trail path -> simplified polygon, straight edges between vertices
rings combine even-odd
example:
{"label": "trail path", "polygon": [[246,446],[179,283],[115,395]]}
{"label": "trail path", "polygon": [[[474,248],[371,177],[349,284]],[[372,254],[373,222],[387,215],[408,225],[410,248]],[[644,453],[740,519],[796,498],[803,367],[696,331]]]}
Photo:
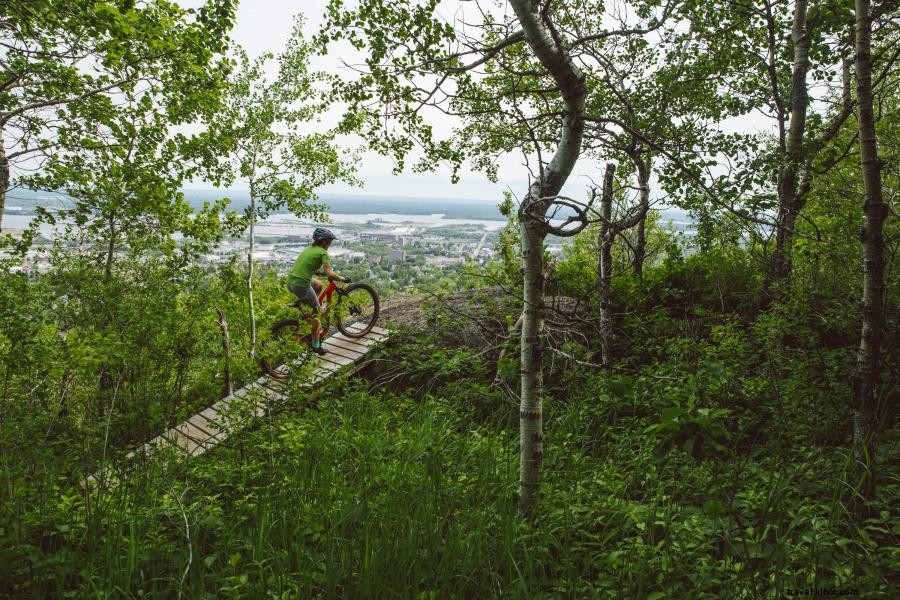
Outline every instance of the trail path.
{"label": "trail path", "polygon": [[[180,458],[197,456],[214,447],[258,418],[264,416],[286,400],[286,384],[268,376],[263,376],[169,430],[126,455],[126,460],[162,451],[166,448]],[[304,379],[301,385],[310,388],[339,372],[353,372],[359,369],[367,353],[374,347],[388,338],[389,331],[376,326],[366,335],[356,338],[337,333],[322,341],[323,347],[329,351],[325,356],[312,355],[304,364],[301,375]],[[93,486],[102,478],[111,477],[111,470],[107,468],[86,478],[85,486]]]}

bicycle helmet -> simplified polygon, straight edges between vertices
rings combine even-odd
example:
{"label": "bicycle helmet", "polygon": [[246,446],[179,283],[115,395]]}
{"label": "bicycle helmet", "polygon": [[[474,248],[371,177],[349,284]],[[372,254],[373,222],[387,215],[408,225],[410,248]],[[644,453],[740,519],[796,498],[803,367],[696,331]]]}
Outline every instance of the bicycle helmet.
{"label": "bicycle helmet", "polygon": [[328,229],[324,228],[316,228],[313,233],[313,241],[315,242],[331,240],[337,239],[333,232]]}

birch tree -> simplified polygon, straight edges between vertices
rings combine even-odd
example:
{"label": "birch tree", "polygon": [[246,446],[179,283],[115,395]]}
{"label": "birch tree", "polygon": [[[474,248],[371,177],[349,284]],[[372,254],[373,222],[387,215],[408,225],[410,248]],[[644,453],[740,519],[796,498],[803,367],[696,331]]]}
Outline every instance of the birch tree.
{"label": "birch tree", "polygon": [[168,0],[129,1],[59,0],[13,0],[4,3],[0,21],[0,192],[0,226],[7,193],[19,173],[31,175],[60,148],[64,140],[77,144],[77,137],[58,134],[64,128],[98,122],[113,117],[116,106],[110,97],[138,86],[169,85],[183,90],[182,84],[192,87],[195,93],[187,95],[194,100],[201,91],[214,96],[224,66],[216,57],[226,46],[236,4],[233,0],[211,0],[196,10],[187,10]]}
{"label": "birch tree", "polygon": [[[805,218],[804,209],[815,180],[848,156],[842,149],[830,151],[836,137],[854,111],[856,99],[850,94],[852,53],[852,16],[848,5],[839,2],[798,0],[784,3],[765,0],[761,4],[717,3],[700,4],[691,16],[693,58],[688,63],[688,69],[716,78],[724,107],[730,105],[732,115],[762,115],[770,120],[774,134],[719,132],[709,138],[703,149],[685,163],[691,165],[691,177],[681,179],[681,194],[686,209],[698,204],[686,197],[692,194],[713,209],[742,222],[753,241],[761,241],[767,255],[766,299],[775,298],[792,272],[794,240]],[[880,73],[873,79],[880,83],[898,57],[896,49],[886,48],[877,57]],[[878,15],[889,20],[886,5]]]}
{"label": "birch tree", "polygon": [[[339,179],[352,180],[353,167],[350,160],[342,158],[334,142],[334,131],[314,132],[316,120],[327,107],[318,84],[324,81],[323,76],[310,71],[308,65],[311,49],[301,36],[302,20],[298,20],[287,48],[276,57],[269,52],[252,61],[242,50],[237,52],[235,73],[228,86],[224,109],[209,125],[209,135],[225,143],[224,181],[245,180],[249,186],[250,203],[244,212],[243,224],[248,231],[250,243],[247,255],[247,295],[250,312],[250,356],[255,355],[256,325],[253,290],[254,272],[255,228],[257,221],[274,211],[286,208],[297,217],[328,220],[323,206],[314,203],[316,188]],[[270,76],[269,68],[274,66],[278,73]]]}
{"label": "birch tree", "polygon": [[[447,162],[454,178],[465,159],[492,178],[497,176],[497,157],[510,152],[523,153],[531,180],[518,207],[522,254],[522,288],[523,310],[520,343],[520,506],[523,514],[531,514],[538,490],[543,458],[544,241],[547,235],[569,236],[583,229],[588,221],[586,203],[562,195],[563,188],[584,148],[585,112],[588,91],[584,46],[597,48],[609,40],[653,31],[669,12],[669,4],[661,10],[656,2],[641,3],[636,25],[606,30],[597,25],[604,10],[602,3],[585,2],[574,8],[565,3],[511,0],[504,6],[473,3],[473,19],[450,23],[439,17],[437,0],[420,3],[367,1],[348,11],[340,1],[330,2],[326,27],[319,40],[324,49],[331,42],[346,41],[362,53],[364,65],[355,67],[361,76],[343,83],[339,91],[351,107],[347,119],[364,132],[371,148],[394,157],[399,171],[413,155],[416,168],[428,169]],[[436,134],[428,119],[442,113],[458,119],[455,135],[445,139]],[[572,214],[559,225],[552,220],[564,206]],[[412,153],[414,146],[422,149],[418,156]]]}
{"label": "birch tree", "polygon": [[857,80],[857,113],[860,156],[864,194],[863,216],[864,222],[860,235],[863,251],[862,331],[857,352],[853,389],[853,433],[856,482],[857,486],[856,512],[861,521],[865,516],[865,502],[875,494],[875,476],[871,471],[874,451],[873,436],[877,427],[878,388],[884,320],[884,246],[883,225],[888,213],[882,194],[881,163],[879,157],[873,106],[872,59],[872,17],[870,0],[855,0],[855,61]]}

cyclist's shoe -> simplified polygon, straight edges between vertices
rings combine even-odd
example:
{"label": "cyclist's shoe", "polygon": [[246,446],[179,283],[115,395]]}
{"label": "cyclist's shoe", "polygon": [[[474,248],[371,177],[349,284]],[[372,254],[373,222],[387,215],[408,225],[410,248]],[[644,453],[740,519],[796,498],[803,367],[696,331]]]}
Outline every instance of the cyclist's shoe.
{"label": "cyclist's shoe", "polygon": [[325,355],[329,352],[328,351],[320,346],[318,347],[312,348],[313,352],[321,356]]}

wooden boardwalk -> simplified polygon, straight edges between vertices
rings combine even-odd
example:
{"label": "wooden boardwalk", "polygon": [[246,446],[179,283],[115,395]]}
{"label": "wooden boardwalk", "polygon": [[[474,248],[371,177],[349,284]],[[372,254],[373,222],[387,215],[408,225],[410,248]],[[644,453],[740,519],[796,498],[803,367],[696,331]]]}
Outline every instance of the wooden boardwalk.
{"label": "wooden boardwalk", "polygon": [[[169,430],[126,455],[126,460],[167,450],[183,458],[199,455],[215,446],[256,419],[270,413],[273,408],[285,401],[286,384],[270,377],[263,376]],[[337,333],[322,341],[322,345],[329,352],[324,356],[312,355],[303,364],[304,369],[309,368],[307,378],[302,384],[311,387],[340,371],[358,369],[369,350],[388,337],[388,330],[375,326],[372,331],[360,338],[352,338],[341,333]],[[111,475],[108,468],[86,478],[85,486],[94,486],[101,477]]]}

